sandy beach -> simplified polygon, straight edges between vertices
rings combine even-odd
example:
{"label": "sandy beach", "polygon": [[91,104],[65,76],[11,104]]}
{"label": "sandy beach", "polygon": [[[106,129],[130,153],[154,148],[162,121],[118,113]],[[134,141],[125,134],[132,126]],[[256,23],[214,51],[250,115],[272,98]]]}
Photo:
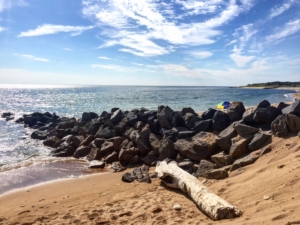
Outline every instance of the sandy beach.
{"label": "sandy beach", "polygon": [[[167,188],[157,179],[152,179],[152,184],[142,184],[135,181],[129,184],[121,181],[122,173],[104,173],[60,180],[13,191],[0,196],[0,224],[4,225],[9,224],[300,224],[300,218],[300,195],[299,191],[300,185],[299,171],[300,167],[300,144],[298,136],[293,135],[283,139],[274,137],[271,145],[272,151],[258,159],[256,163],[231,173],[229,178],[222,180],[209,180],[204,183],[207,187],[230,203],[238,207],[243,213],[242,217],[231,220],[213,221],[206,217],[185,194],[178,190]],[[179,204],[183,207],[180,212],[175,211],[172,206]]]}

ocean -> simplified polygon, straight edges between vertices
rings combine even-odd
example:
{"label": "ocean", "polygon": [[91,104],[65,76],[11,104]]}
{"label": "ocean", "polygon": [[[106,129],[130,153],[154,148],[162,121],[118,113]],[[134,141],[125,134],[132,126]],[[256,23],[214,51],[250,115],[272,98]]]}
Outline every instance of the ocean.
{"label": "ocean", "polygon": [[[6,85],[2,84],[0,87],[0,112],[11,112],[15,114],[15,120],[25,114],[36,112],[54,112],[61,117],[64,116],[80,118],[83,112],[94,112],[99,114],[103,111],[109,111],[115,107],[127,110],[144,107],[150,110],[154,110],[160,105],[167,105],[174,110],[180,110],[184,107],[191,107],[197,112],[204,111],[210,108],[214,108],[216,104],[222,101],[242,101],[245,106],[253,106],[265,99],[272,103],[292,101],[291,90],[265,89],[240,89],[242,88],[195,86],[196,87],[170,86],[90,86],[68,85]],[[87,168],[88,163],[83,160],[77,160],[70,158],[54,158],[49,156],[50,149],[42,145],[41,141],[31,140],[30,137],[32,130],[14,122],[13,120],[8,122],[0,118],[0,194],[16,188],[24,187],[29,185],[60,178],[68,177],[73,178],[83,174],[91,173],[96,171]]]}

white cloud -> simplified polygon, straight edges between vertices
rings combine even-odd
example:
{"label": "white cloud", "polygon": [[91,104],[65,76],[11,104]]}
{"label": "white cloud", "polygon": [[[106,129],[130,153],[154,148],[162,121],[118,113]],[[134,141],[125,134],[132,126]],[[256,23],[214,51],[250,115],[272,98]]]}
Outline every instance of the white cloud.
{"label": "white cloud", "polygon": [[62,48],[67,51],[72,51],[72,49],[68,48]]}
{"label": "white cloud", "polygon": [[5,28],[0,26],[0,32],[2,32],[8,29]]}
{"label": "white cloud", "polygon": [[223,0],[214,0],[206,1],[188,0],[175,0],[176,3],[182,5],[182,10],[186,10],[188,12],[185,14],[190,15],[207,14],[216,12],[217,10],[221,8],[223,4]]}
{"label": "white cloud", "polygon": [[271,10],[271,14],[269,16],[270,20],[271,19],[277,16],[278,16],[289,9],[292,5],[297,3],[297,0],[288,0],[284,2],[285,3],[279,6],[278,5],[272,8]]}
{"label": "white cloud", "polygon": [[100,59],[107,60],[111,60],[111,58],[103,56],[99,56],[98,58]]}
{"label": "white cloud", "polygon": [[1,12],[5,9],[6,9],[10,8],[14,6],[26,6],[29,4],[27,3],[23,0],[0,0],[0,12]]}
{"label": "white cloud", "polygon": [[259,31],[254,29],[253,24],[247,24],[249,25],[244,25],[239,28],[235,30],[234,36],[237,38],[238,38],[240,46],[243,47],[244,47],[246,43],[250,40],[252,36],[256,34]]}
{"label": "white cloud", "polygon": [[275,33],[268,36],[266,36],[266,40],[268,43],[272,43],[274,42],[276,43],[284,38],[288,37],[289,36],[296,33],[300,30],[300,19],[296,19],[296,20],[291,21],[285,24],[286,25],[282,28],[278,29],[278,32]]}
{"label": "white cloud", "polygon": [[242,55],[242,50],[237,48],[237,46],[235,46],[233,50],[232,49],[233,53],[229,55],[230,57],[235,63],[238,67],[244,67],[256,57],[254,56],[248,56]]}
{"label": "white cloud", "polygon": [[43,58],[39,58],[32,55],[22,54],[15,54],[13,55],[18,56],[22,58],[31,60],[38,61],[46,62],[50,61],[50,60]]}
{"label": "white cloud", "polygon": [[122,70],[122,67],[118,65],[106,64],[108,65],[98,64],[94,64],[93,63],[92,68],[100,68],[114,70]]}
{"label": "white cloud", "polygon": [[232,45],[238,42],[236,41],[238,40],[233,40],[231,41],[224,46],[226,47]]}
{"label": "white cloud", "polygon": [[214,54],[208,51],[192,51],[188,53],[190,54],[190,55],[196,58],[201,59],[207,58],[212,56]]}
{"label": "white cloud", "polygon": [[145,64],[143,64],[132,62],[132,64],[139,66],[143,66]]}
{"label": "white cloud", "polygon": [[82,26],[72,26],[56,25],[48,24],[45,24],[38,26],[36,29],[27,31],[25,32],[21,32],[21,34],[17,36],[20,37],[25,37],[38,36],[45,35],[54,34],[62,32],[72,32],[72,36],[80,35],[83,31],[93,29],[94,27],[95,26],[90,26],[86,27]]}

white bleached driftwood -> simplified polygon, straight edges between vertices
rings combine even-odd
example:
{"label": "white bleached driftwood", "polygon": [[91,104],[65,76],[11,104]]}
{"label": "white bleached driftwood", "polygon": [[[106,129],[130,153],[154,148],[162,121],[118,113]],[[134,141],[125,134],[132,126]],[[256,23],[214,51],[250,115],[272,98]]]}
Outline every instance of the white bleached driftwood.
{"label": "white bleached driftwood", "polygon": [[215,194],[203,185],[197,178],[178,167],[176,162],[174,161],[168,163],[165,161],[161,161],[163,162],[158,162],[155,171],[157,175],[168,187],[181,189],[182,191],[187,193],[193,200],[196,204],[200,210],[213,220],[229,219],[239,217],[243,213],[236,207],[231,205],[227,202]]}

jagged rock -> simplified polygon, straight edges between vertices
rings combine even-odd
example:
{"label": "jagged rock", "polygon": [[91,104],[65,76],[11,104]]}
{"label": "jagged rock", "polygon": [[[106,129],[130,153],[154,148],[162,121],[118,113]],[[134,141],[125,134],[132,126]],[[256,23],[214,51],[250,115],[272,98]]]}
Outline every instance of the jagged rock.
{"label": "jagged rock", "polygon": [[110,120],[106,120],[105,122],[104,120],[103,127],[104,128],[108,128],[112,130],[114,128],[115,124]]}
{"label": "jagged rock", "polygon": [[295,100],[292,105],[289,106],[283,109],[282,108],[282,113],[285,114],[293,114],[300,117],[300,100]]}
{"label": "jagged rock", "polygon": [[210,108],[209,107],[208,111],[205,111],[202,115],[203,120],[205,120],[212,119],[217,111],[217,110]]}
{"label": "jagged rock", "polygon": [[139,180],[140,183],[151,183],[151,178],[150,180],[149,174],[140,179]]}
{"label": "jagged rock", "polygon": [[94,135],[90,135],[82,141],[79,145],[80,146],[87,146],[95,139]]}
{"label": "jagged rock", "polygon": [[133,147],[129,148],[125,147],[122,147],[121,151],[120,149],[119,157],[119,161],[122,163],[129,163],[132,159],[134,156],[138,155],[139,151],[139,149]]}
{"label": "jagged rock", "polygon": [[117,107],[115,107],[111,109],[111,114],[112,114],[118,110],[120,109]]}
{"label": "jagged rock", "polygon": [[159,150],[161,137],[152,133],[149,136],[149,141],[153,151],[158,155],[159,154]]}
{"label": "jagged rock", "polygon": [[236,159],[245,154],[248,152],[248,145],[250,142],[253,136],[251,135],[247,136],[238,136],[232,139],[232,145],[229,153],[232,158],[232,159]]}
{"label": "jagged rock", "polygon": [[289,105],[283,102],[280,102],[277,107],[277,109],[281,110],[282,112],[282,109],[286,108],[288,105],[289,107]]}
{"label": "jagged rock", "polygon": [[137,167],[133,169],[132,173],[135,178],[139,179],[143,178],[143,176],[141,168]]}
{"label": "jagged rock", "polygon": [[118,153],[115,151],[110,154],[105,158],[105,162],[110,164],[111,163],[116,162],[114,161],[118,161]]}
{"label": "jagged rock", "polygon": [[141,121],[137,121],[134,126],[135,129],[139,131],[141,131],[145,125],[145,123]]}
{"label": "jagged rock", "polygon": [[219,134],[216,140],[218,145],[221,149],[225,151],[229,151],[231,147],[231,139],[237,136],[237,133],[235,129],[234,128],[235,123],[231,124],[231,125],[221,132]]}
{"label": "jagged rock", "polygon": [[101,148],[102,145],[106,140],[102,138],[97,138],[93,140],[93,143],[99,148]]}
{"label": "jagged rock", "polygon": [[174,112],[173,115],[171,122],[173,127],[185,126],[183,125],[185,124],[183,119],[182,114],[181,114],[178,112]]}
{"label": "jagged rock", "polygon": [[199,164],[198,170],[197,171],[194,175],[197,177],[204,177],[206,172],[217,168],[217,167],[214,163],[208,162],[210,161],[204,160],[202,159]]}
{"label": "jagged rock", "polygon": [[67,144],[69,143],[64,142],[62,143],[55,149],[51,151],[51,155],[53,156],[60,157],[65,157],[72,156],[74,153],[76,149],[71,145]]}
{"label": "jagged rock", "polygon": [[219,167],[221,168],[222,167],[229,165],[233,163],[233,160],[230,155],[225,154],[225,152],[221,152],[217,154],[211,156],[211,160]]}
{"label": "jagged rock", "polygon": [[140,159],[138,155],[136,155],[130,160],[129,165],[135,165],[139,163],[140,161]]}
{"label": "jagged rock", "polygon": [[44,145],[47,146],[51,147],[55,145],[53,144],[55,144],[61,141],[62,140],[55,136],[51,136],[53,137],[49,137],[44,141],[43,142]]}
{"label": "jagged rock", "polygon": [[128,135],[129,140],[133,141],[135,144],[137,140],[138,139],[140,138],[139,131],[138,130],[133,130],[129,133],[129,137]]}
{"label": "jagged rock", "polygon": [[117,110],[113,112],[112,116],[110,117],[110,121],[114,124],[116,124],[121,121],[123,117],[123,113],[121,109],[117,109]]}
{"label": "jagged rock", "polygon": [[43,140],[47,139],[47,135],[48,133],[44,131],[35,131],[31,134],[31,138],[34,139]]}
{"label": "jagged rock", "polygon": [[76,122],[76,119],[74,118],[70,118],[72,119],[69,119],[65,121],[60,123],[58,127],[58,129],[62,129],[64,130],[69,128],[73,128]]}
{"label": "jagged rock", "polygon": [[117,136],[118,137],[114,137],[107,140],[108,141],[113,143],[114,148],[116,152],[119,152],[121,148],[121,145],[126,138],[125,137]]}
{"label": "jagged rock", "polygon": [[217,146],[216,140],[217,136],[211,133],[205,132],[201,132],[192,137],[193,138],[179,139],[174,143],[174,146],[175,150],[192,160],[199,161],[202,159],[205,159],[211,156],[215,150],[216,150]]}
{"label": "jagged rock", "polygon": [[167,159],[165,158],[175,159],[177,154],[175,150],[174,149],[174,144],[170,139],[164,138],[160,141],[159,152],[159,158],[162,160]]}
{"label": "jagged rock", "polygon": [[173,110],[168,106],[159,106],[158,109],[157,113],[157,117],[160,128],[172,129],[171,122]]}
{"label": "jagged rock", "polygon": [[207,131],[211,128],[212,124],[212,119],[208,119],[208,120],[199,121],[195,123],[195,125],[192,129],[192,131],[194,131],[198,133],[199,132],[203,131]]}
{"label": "jagged rock", "polygon": [[111,169],[115,170],[113,171],[116,172],[120,172],[126,170],[126,166],[125,168],[124,166],[119,163],[121,162],[116,161],[118,162],[113,162],[111,166]]}
{"label": "jagged rock", "polygon": [[215,179],[219,180],[220,179],[224,179],[228,177],[229,176],[227,171],[225,169],[221,168],[217,169],[210,170],[205,172],[204,177],[207,179]]}
{"label": "jagged rock", "polygon": [[148,123],[147,122],[150,116],[151,117],[156,117],[157,115],[157,111],[151,110],[153,111],[141,111],[138,113],[137,114],[138,119],[142,122],[144,123]]}
{"label": "jagged rock", "polygon": [[150,130],[149,125],[147,125],[144,127],[143,128],[140,132],[139,134],[141,138],[148,139],[149,139],[149,137],[151,133],[151,128]]}
{"label": "jagged rock", "polygon": [[297,116],[293,114],[287,114],[285,115],[286,119],[286,123],[289,130],[289,131],[294,132],[299,132],[300,130],[300,117]]}
{"label": "jagged rock", "polygon": [[126,115],[127,123],[128,124],[132,126],[136,125],[135,124],[138,120],[138,119],[137,115],[133,114],[134,113],[130,113]]}
{"label": "jagged rock", "polygon": [[101,169],[105,167],[105,162],[96,160],[94,160],[89,163],[89,168],[101,168]]}
{"label": "jagged rock", "polygon": [[148,139],[140,138],[139,137],[136,141],[137,147],[140,151],[142,155],[146,155],[149,151],[151,151],[152,148]]}
{"label": "jagged rock", "polygon": [[286,118],[285,115],[279,115],[271,124],[272,134],[279,137],[284,137],[288,135],[288,130],[286,122]]}
{"label": "jagged rock", "polygon": [[242,167],[252,164],[259,158],[259,155],[260,151],[255,151],[257,152],[252,152],[248,154],[237,159],[232,166],[230,172],[231,172]]}
{"label": "jagged rock", "polygon": [[243,115],[242,120],[247,124],[251,124],[255,123],[254,119],[253,118],[255,113],[257,109],[257,107],[251,107],[247,108]]}
{"label": "jagged rock", "polygon": [[227,112],[228,115],[230,120],[233,121],[237,121],[242,119],[243,115],[244,111],[245,113],[245,108],[242,102],[233,102],[228,109]]}
{"label": "jagged rock", "polygon": [[145,164],[149,166],[153,164],[152,163],[156,161],[157,159],[157,157],[155,153],[153,152],[155,151],[150,151],[147,156],[146,155],[143,159],[142,157],[142,160]]}
{"label": "jagged rock", "polygon": [[100,148],[91,148],[87,156],[86,157],[87,160],[90,161],[97,160],[101,160],[103,156],[102,156],[100,152]]}
{"label": "jagged rock", "polygon": [[79,158],[87,156],[90,150],[90,147],[82,145],[83,146],[78,147],[74,153],[73,156],[75,158]]}
{"label": "jagged rock", "polygon": [[179,131],[178,134],[178,139],[183,139],[189,137],[191,137],[195,135],[195,131]]}
{"label": "jagged rock", "polygon": [[192,129],[195,125],[195,123],[202,120],[201,117],[198,116],[194,114],[190,113],[186,113],[183,118],[185,125],[187,128]]}
{"label": "jagged rock", "polygon": [[93,122],[89,125],[91,126],[86,127],[88,128],[87,131],[88,134],[96,135],[97,132],[102,124],[101,122]]}
{"label": "jagged rock", "polygon": [[150,129],[151,129],[152,133],[157,134],[159,134],[159,128],[158,128],[159,126],[158,119],[155,119],[155,117],[149,117],[147,123],[148,124]]}
{"label": "jagged rock", "polygon": [[272,106],[270,106],[266,108],[258,108],[255,113],[253,118],[255,122],[260,123],[264,123],[271,124],[281,113],[282,112],[278,109]]}
{"label": "jagged rock", "polygon": [[270,102],[266,100],[261,101],[258,105],[257,108],[266,108],[270,106],[271,106]]}
{"label": "jagged rock", "polygon": [[87,122],[95,118],[98,118],[98,114],[97,114],[93,112],[84,112],[82,115],[82,121]]}
{"label": "jagged rock", "polygon": [[230,120],[227,114],[221,111],[217,111],[214,116],[213,118],[212,127],[215,130],[219,132],[220,132],[227,128],[230,124]]}
{"label": "jagged rock", "polygon": [[122,175],[122,181],[124,182],[131,183],[132,182],[136,179],[135,176],[131,173],[128,172]]}
{"label": "jagged rock", "polygon": [[191,160],[187,159],[184,160],[178,163],[178,167],[179,167],[184,170],[188,172],[189,173],[193,173],[193,170],[194,164]]}
{"label": "jagged rock", "polygon": [[242,136],[245,135],[249,135],[254,134],[260,131],[259,130],[259,129],[249,126],[248,126],[244,124],[236,124],[235,123],[234,128],[238,134],[238,135]]}
{"label": "jagged rock", "polygon": [[171,129],[172,130],[167,130],[163,128],[160,131],[160,132],[163,137],[163,138],[167,138],[173,141],[173,142],[177,142],[176,141],[178,138],[178,131]]}
{"label": "jagged rock", "polygon": [[128,126],[126,122],[122,122],[122,121],[118,123],[114,128],[119,134],[122,134]]}
{"label": "jagged rock", "polygon": [[248,143],[248,148],[250,151],[254,151],[259,149],[270,140],[272,136],[264,133],[256,133],[249,144]]}
{"label": "jagged rock", "polygon": [[101,145],[101,147],[100,152],[102,156],[106,156],[114,151],[114,147],[112,142],[106,141]]}
{"label": "jagged rock", "polygon": [[9,117],[15,115],[13,113],[9,112],[3,112],[1,115],[2,119],[3,118]]}
{"label": "jagged rock", "polygon": [[107,127],[99,131],[96,135],[97,138],[103,138],[108,139],[113,137],[116,136],[116,131]]}

